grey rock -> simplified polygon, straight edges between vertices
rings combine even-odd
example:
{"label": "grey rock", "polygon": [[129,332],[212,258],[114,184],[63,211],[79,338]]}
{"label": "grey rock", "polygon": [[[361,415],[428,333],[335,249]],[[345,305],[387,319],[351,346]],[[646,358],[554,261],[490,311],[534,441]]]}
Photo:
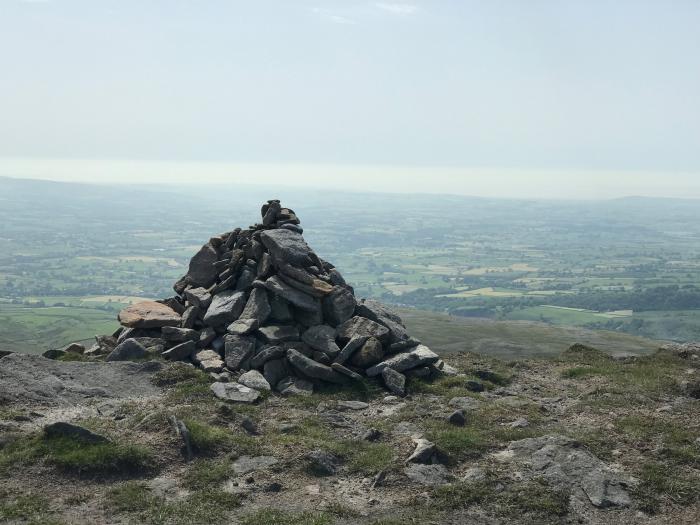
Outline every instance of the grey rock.
{"label": "grey rock", "polygon": [[444,465],[437,464],[409,464],[403,471],[409,479],[416,483],[427,486],[440,486],[448,484],[456,480],[449,472]]}
{"label": "grey rock", "polygon": [[274,322],[281,323],[287,323],[293,320],[293,315],[290,309],[288,302],[279,296],[277,295],[272,295],[268,298],[271,309],[271,313],[269,319]]}
{"label": "grey rock", "polygon": [[215,295],[212,299],[212,301],[203,318],[204,323],[212,327],[228,325],[238,318],[242,312],[246,302],[246,297],[244,292],[238,291],[226,290]]}
{"label": "grey rock", "polygon": [[370,428],[362,435],[362,439],[365,441],[369,441],[371,442],[376,441],[380,439],[382,435],[381,431],[375,428]]}
{"label": "grey rock", "polygon": [[389,342],[390,333],[387,328],[371,320],[359,316],[355,316],[337,327],[337,336],[341,343],[345,344],[354,337],[359,336],[363,336],[374,337],[384,344]]}
{"label": "grey rock", "polygon": [[321,352],[316,350],[312,353],[311,357],[313,360],[319,363],[329,366],[331,365],[331,360],[328,356],[328,355],[323,352]]}
{"label": "grey rock", "polygon": [[252,357],[250,364],[251,368],[256,369],[260,368],[268,361],[275,359],[279,359],[285,356],[286,350],[279,346],[269,346],[262,349],[262,350]]}
{"label": "grey rock", "polygon": [[304,310],[297,308],[293,308],[293,319],[299,324],[304,327],[309,327],[323,324],[323,319],[320,301],[317,300],[317,309],[312,311],[308,310]]}
{"label": "grey rock", "polygon": [[268,226],[272,225],[276,222],[281,210],[280,200],[270,200],[267,204],[262,207],[261,213],[263,217],[263,225]]}
{"label": "grey rock", "polygon": [[461,409],[458,409],[453,412],[447,417],[447,421],[451,424],[457,426],[464,426],[466,422],[465,411]]}
{"label": "grey rock", "polygon": [[308,295],[319,299],[328,294],[332,291],[332,286],[324,281],[318,279],[314,279],[313,284],[309,285],[299,282],[285,274],[279,273],[278,276],[282,281],[296,289]]}
{"label": "grey rock", "polygon": [[260,372],[256,370],[251,370],[244,373],[238,378],[238,382],[243,385],[247,386],[247,387],[262,391],[270,391],[271,389],[270,385],[268,382]]}
{"label": "grey rock", "polygon": [[356,351],[364,345],[368,338],[367,336],[355,336],[343,347],[340,353],[334,360],[335,363],[344,364],[353,354]]}
{"label": "grey rock", "polygon": [[243,363],[254,355],[256,342],[254,337],[248,336],[227,335],[224,339],[225,341],[225,362],[227,367],[232,370],[238,370],[243,364]]}
{"label": "grey rock", "polygon": [[72,343],[63,348],[63,352],[69,353],[80,354],[84,354],[85,350],[85,346],[81,344],[77,343]]}
{"label": "grey rock", "polygon": [[269,251],[275,261],[286,262],[295,266],[306,267],[314,264],[315,259],[312,255],[312,251],[300,234],[286,229],[275,229],[263,231],[260,236],[261,241]]}
{"label": "grey rock", "polygon": [[390,344],[388,349],[390,353],[395,353],[403,351],[412,349],[421,344],[419,340],[414,337],[410,336],[408,337],[410,338]]}
{"label": "grey rock", "polygon": [[346,400],[341,400],[336,403],[337,408],[340,410],[365,410],[369,408],[369,404],[365,402],[360,401]]}
{"label": "grey rock", "polygon": [[363,377],[359,374],[341,364],[337,363],[331,363],[330,365],[332,369],[339,373],[344,375],[355,381],[362,381]]}
{"label": "grey rock", "polygon": [[335,341],[336,331],[333,327],[326,325],[319,325],[308,328],[302,335],[302,341],[308,344],[308,345],[316,350],[323,352],[332,358],[338,355],[340,351]]}
{"label": "grey rock", "polygon": [[242,475],[261,470],[266,469],[278,463],[277,459],[271,456],[259,456],[255,457],[249,456],[241,456],[232,463],[233,470],[237,475]]}
{"label": "grey rock", "polygon": [[627,483],[618,477],[604,463],[594,456],[576,441],[560,435],[551,435],[537,438],[532,438],[511,442],[507,451],[507,460],[515,460],[529,466],[533,477],[543,478],[554,485],[561,486],[579,487],[594,506],[602,508],[615,507],[627,507],[631,505],[631,500],[626,488]]}
{"label": "grey rock", "polygon": [[89,430],[80,426],[65,422],[57,422],[48,425],[43,428],[44,434],[47,438],[68,438],[74,441],[89,444],[105,443],[110,441],[108,439]]}
{"label": "grey rock", "polygon": [[215,330],[211,327],[207,327],[200,331],[200,335],[199,340],[197,346],[200,348],[204,348],[212,344],[215,339],[217,339],[217,334]]}
{"label": "grey rock", "polygon": [[226,371],[221,371],[223,372],[210,372],[209,375],[215,382],[219,382],[226,383],[231,382],[232,377],[230,372]]}
{"label": "grey rock", "polygon": [[270,385],[276,385],[278,391],[280,390],[277,385],[285,378],[289,376],[291,372],[286,359],[271,359],[273,360],[266,361],[263,366],[263,375]]}
{"label": "grey rock", "polygon": [[259,288],[254,288],[251,292],[245,307],[239,318],[241,320],[249,320],[254,319],[258,321],[260,325],[264,324],[272,312],[265,289]]}
{"label": "grey rock", "polygon": [[189,341],[198,342],[200,335],[198,331],[192,329],[175,327],[166,326],[162,328],[162,339],[169,342],[184,342]]}
{"label": "grey rock", "polygon": [[394,394],[401,397],[406,396],[405,383],[406,379],[404,375],[390,368],[386,368],[381,371],[382,378],[387,389]]}
{"label": "grey rock", "polygon": [[431,376],[433,372],[432,368],[428,366],[423,367],[419,367],[408,370],[405,375],[409,377],[422,378],[426,378]]}
{"label": "grey rock", "polygon": [[202,311],[206,311],[210,305],[212,300],[212,296],[207,290],[206,288],[200,287],[195,288],[189,288],[184,291],[184,295],[187,301],[192,305],[198,307]]}
{"label": "grey rock", "polygon": [[396,343],[402,341],[407,340],[409,336],[399,316],[388,307],[375,300],[369,299],[363,299],[357,306],[355,312],[358,315],[372,320],[388,328],[390,332],[390,343]]}
{"label": "grey rock", "polygon": [[263,280],[270,276],[273,270],[273,264],[272,257],[267,253],[263,253],[260,258],[258,264],[256,274],[256,278]]}
{"label": "grey rock", "polygon": [[349,320],[353,315],[355,311],[356,301],[354,295],[348,290],[341,286],[334,286],[332,290],[322,301],[323,314],[328,323],[333,326],[337,326]]}
{"label": "grey rock", "polygon": [[416,444],[414,451],[405,462],[410,463],[417,463],[426,464],[435,463],[435,458],[437,454],[437,448],[435,444],[423,438],[419,438],[414,440]]}
{"label": "grey rock", "polygon": [[280,224],[279,228],[291,230],[292,231],[301,234],[303,233],[303,229],[301,226],[291,223]]}
{"label": "grey rock", "polygon": [[42,353],[42,357],[49,359],[56,360],[66,355],[66,352],[62,350],[56,349],[50,349]]}
{"label": "grey rock", "polygon": [[246,265],[243,269],[236,283],[235,289],[238,291],[247,291],[252,285],[256,278],[257,269],[252,269]]}
{"label": "grey rock", "polygon": [[194,325],[200,315],[201,311],[199,307],[195,306],[190,306],[185,309],[182,315],[181,326],[182,328],[191,329]]}
{"label": "grey rock", "polygon": [[205,361],[215,359],[221,359],[220,355],[215,351],[211,349],[207,349],[203,350],[196,351],[192,356],[193,363],[199,364]]}
{"label": "grey rock", "polygon": [[530,425],[529,421],[525,418],[521,417],[510,423],[507,425],[511,428],[525,428],[529,426]]}
{"label": "grey rock", "polygon": [[257,330],[260,324],[258,320],[253,318],[249,318],[247,319],[239,319],[230,324],[227,328],[227,332],[234,335],[246,335]]}
{"label": "grey rock", "polygon": [[277,384],[276,389],[284,396],[296,395],[309,396],[313,394],[313,385],[310,381],[290,376],[283,379]]}
{"label": "grey rock", "polygon": [[218,260],[218,255],[215,248],[211,243],[207,243],[195,254],[190,261],[188,271],[185,277],[186,281],[194,286],[207,288],[216,282],[218,272],[214,264]]}
{"label": "grey rock", "polygon": [[259,430],[257,425],[252,419],[248,417],[244,417],[241,423],[241,427],[247,432],[252,435],[259,435]]}
{"label": "grey rock", "polygon": [[348,286],[345,280],[340,273],[335,268],[331,268],[328,272],[330,280],[333,285],[344,287],[346,288]]}
{"label": "grey rock", "polygon": [[320,311],[320,302],[315,298],[302,292],[283,281],[277,276],[273,276],[265,281],[264,286],[272,293],[279,296],[298,308],[312,312]]}
{"label": "grey rock", "polygon": [[[160,328],[164,326],[180,326],[181,322],[181,316],[174,310],[170,307],[162,303],[154,301],[143,301],[129,305],[121,310],[118,315],[119,323],[128,328],[146,329]],[[128,334],[121,333],[118,342],[128,337],[135,337],[136,334]],[[141,333],[137,335],[149,336],[152,334],[146,333]]]}
{"label": "grey rock", "polygon": [[50,360],[37,355],[13,353],[0,359],[0,406],[10,406],[14,404],[71,407],[88,404],[92,400],[122,399],[132,397],[146,397],[158,395],[160,391],[151,381],[152,374],[163,368],[162,363],[150,362],[139,363],[129,362],[66,362]]}
{"label": "grey rock", "polygon": [[235,402],[248,403],[253,403],[260,398],[260,393],[256,390],[237,383],[231,383],[215,382],[210,385],[211,390],[215,396],[223,400]]}
{"label": "grey rock", "polygon": [[123,361],[142,358],[146,355],[146,350],[139,342],[132,338],[133,339],[128,339],[121,343],[106,357],[106,361]]}
{"label": "grey rock", "polygon": [[146,349],[147,353],[154,354],[161,354],[165,349],[166,343],[163,339],[159,338],[143,337],[135,337],[133,339],[143,346]]}
{"label": "grey rock", "polygon": [[484,385],[482,382],[475,380],[467,380],[465,383],[465,387],[468,391],[475,392],[483,392],[485,389]]}
{"label": "grey rock", "polygon": [[316,362],[293,349],[287,350],[287,358],[291,365],[305,376],[310,378],[319,379],[332,383],[340,384],[344,384],[347,380],[341,375],[328,366]]}
{"label": "grey rock", "polygon": [[384,350],[380,341],[374,337],[369,337],[360,349],[355,352],[350,359],[351,364],[360,368],[367,368],[380,362],[384,356]]}
{"label": "grey rock", "polygon": [[162,353],[162,355],[165,359],[179,361],[189,358],[193,354],[196,349],[196,344],[192,341],[188,341],[177,345]]}
{"label": "grey rock", "polygon": [[438,355],[433,352],[427,347],[423,345],[420,345],[409,352],[401,353],[397,354],[386,360],[366,370],[366,374],[370,377],[378,375],[386,368],[391,368],[400,372],[421,366],[432,364],[439,359]]}
{"label": "grey rock", "polygon": [[269,326],[265,326],[258,329],[258,333],[266,343],[273,344],[291,341],[299,341],[299,332],[296,327],[287,325],[271,325]]}
{"label": "grey rock", "polygon": [[216,373],[221,373],[224,367],[224,361],[219,358],[217,359],[212,359],[200,362],[200,366],[205,372]]}
{"label": "grey rock", "polygon": [[210,349],[205,350],[201,350],[195,353],[192,358],[194,362],[198,364],[206,372],[211,372],[218,373],[222,371],[224,366],[224,362],[218,353]]}
{"label": "grey rock", "polygon": [[306,458],[308,462],[308,467],[311,473],[318,476],[330,476],[336,474],[340,461],[338,457],[331,453],[323,450],[317,449],[307,454]]}

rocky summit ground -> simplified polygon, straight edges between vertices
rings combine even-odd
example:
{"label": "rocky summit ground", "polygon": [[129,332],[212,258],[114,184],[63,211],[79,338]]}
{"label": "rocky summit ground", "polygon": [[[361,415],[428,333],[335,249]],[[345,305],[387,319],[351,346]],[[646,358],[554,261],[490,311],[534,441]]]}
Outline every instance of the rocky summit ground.
{"label": "rocky summit ground", "polygon": [[0,360],[0,523],[77,523],[227,523],[247,525],[406,524],[514,524],[518,523],[697,524],[700,512],[700,346],[675,346],[650,356],[614,358],[580,344],[549,360],[498,361],[474,354],[457,354],[444,358],[459,374],[427,380],[409,379],[406,398],[390,397],[377,380],[367,379],[351,388],[331,386],[309,395],[283,397],[273,393],[252,404],[219,401],[210,390],[211,377],[186,363],[65,362],[13,354]]}

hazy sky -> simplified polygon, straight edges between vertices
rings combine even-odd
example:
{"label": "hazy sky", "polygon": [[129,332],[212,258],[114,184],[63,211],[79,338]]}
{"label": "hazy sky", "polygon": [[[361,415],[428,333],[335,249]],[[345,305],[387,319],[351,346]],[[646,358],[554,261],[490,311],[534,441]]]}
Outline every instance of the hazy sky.
{"label": "hazy sky", "polygon": [[374,1],[60,0],[0,0],[0,175],[111,181],[170,180],[200,181],[227,179],[255,182],[293,179],[306,184],[441,192],[443,187],[459,193],[554,196],[656,194],[700,197],[700,0],[588,0]]}

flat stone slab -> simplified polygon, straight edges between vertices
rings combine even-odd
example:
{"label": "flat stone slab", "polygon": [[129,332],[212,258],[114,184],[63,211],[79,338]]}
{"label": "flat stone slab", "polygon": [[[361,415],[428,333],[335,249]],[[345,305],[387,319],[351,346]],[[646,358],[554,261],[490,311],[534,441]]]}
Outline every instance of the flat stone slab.
{"label": "flat stone slab", "polygon": [[261,395],[259,391],[237,383],[229,383],[215,382],[209,386],[215,396],[223,400],[228,401],[246,403],[253,403],[259,399]]}
{"label": "flat stone slab", "polygon": [[593,506],[601,508],[616,507],[627,507],[631,505],[631,500],[626,488],[628,484],[612,471],[606,464],[586,450],[581,444],[570,438],[559,435],[550,435],[537,438],[530,438],[512,442],[507,449],[494,455],[495,459],[506,462],[515,461],[527,466],[531,477],[543,478],[557,486],[568,486],[581,491]]}
{"label": "flat stone slab", "polygon": [[180,326],[181,320],[181,316],[167,305],[153,301],[143,301],[131,305],[123,309],[118,315],[119,322],[124,326],[132,328],[160,328],[166,326]]}
{"label": "flat stone slab", "polygon": [[434,363],[439,359],[439,356],[433,352],[427,347],[423,345],[419,345],[409,352],[400,353],[366,370],[367,376],[372,377],[380,374],[386,368],[391,368],[399,373],[417,367]]}
{"label": "flat stone slab", "polygon": [[437,464],[428,465],[426,464],[411,464],[404,469],[404,472],[409,479],[416,483],[427,486],[441,486],[453,482],[455,479],[443,465]]}
{"label": "flat stone slab", "polygon": [[160,390],[150,382],[152,374],[162,369],[164,365],[154,362],[137,363],[131,362],[66,362],[50,360],[39,356],[14,353],[0,359],[0,405],[20,403],[24,405],[37,404],[48,406],[70,406],[83,403],[92,399],[120,399],[144,396],[154,396],[159,394]]}

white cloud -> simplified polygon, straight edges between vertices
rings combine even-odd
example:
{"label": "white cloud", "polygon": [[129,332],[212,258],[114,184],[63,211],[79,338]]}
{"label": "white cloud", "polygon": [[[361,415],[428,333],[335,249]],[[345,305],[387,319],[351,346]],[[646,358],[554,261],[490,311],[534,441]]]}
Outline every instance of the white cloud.
{"label": "white cloud", "polygon": [[375,4],[377,8],[390,13],[398,15],[410,15],[414,14],[419,10],[418,6],[410,4],[396,3],[380,3]]}
{"label": "white cloud", "polygon": [[354,20],[325,8],[315,7],[311,9],[313,13],[325,19],[337,24],[342,24],[346,25],[355,23]]}

